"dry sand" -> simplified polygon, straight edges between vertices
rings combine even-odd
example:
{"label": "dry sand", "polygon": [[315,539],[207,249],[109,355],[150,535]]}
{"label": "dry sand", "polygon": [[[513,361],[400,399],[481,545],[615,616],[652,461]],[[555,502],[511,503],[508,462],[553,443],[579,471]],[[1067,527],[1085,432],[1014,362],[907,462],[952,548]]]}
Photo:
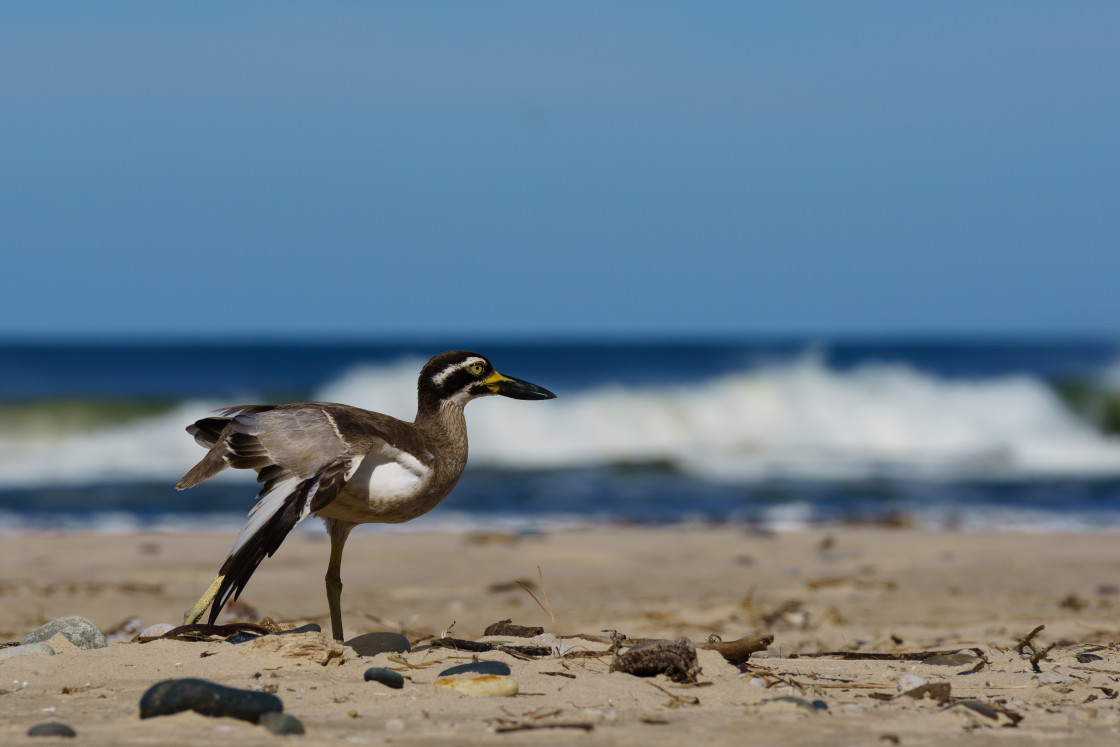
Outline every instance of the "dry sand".
{"label": "dry sand", "polygon": [[[699,686],[608,671],[610,656],[521,660],[497,651],[477,657],[508,662],[521,693],[512,697],[474,698],[433,686],[439,671],[472,655],[417,644],[401,661],[347,655],[324,666],[313,655],[325,645],[311,633],[302,656],[272,643],[120,642],[85,652],[54,638],[57,653],[0,660],[0,744],[52,743],[25,735],[34,724],[60,720],[78,731],[80,745],[262,743],[285,739],[300,743],[417,744],[905,744],[1114,744],[1120,736],[1120,619],[1120,538],[1107,534],[933,534],[912,529],[844,528],[765,535],[739,528],[610,528],[523,536],[376,531],[355,533],[346,550],[343,603],[347,637],[377,630],[402,631],[414,641],[447,629],[458,638],[477,639],[488,624],[506,618],[558,634],[577,649],[600,650],[605,646],[566,637],[615,629],[633,638],[731,638],[771,632],[775,643],[742,672],[712,651],[701,651]],[[232,541],[230,535],[146,534],[128,535],[54,534],[0,537],[0,642],[16,641],[55,616],[83,615],[107,632],[128,618],[175,623],[206,587]],[[151,684],[173,677],[199,677],[232,687],[274,690],[308,733],[280,738],[251,723],[187,713],[144,720],[138,717],[139,698]],[[296,625],[313,620],[329,628],[322,578],[329,546],[322,535],[298,534],[260,568],[243,595],[251,614]],[[987,660],[977,673],[965,674],[972,666],[811,656],[829,651],[907,652],[977,648]],[[899,696],[899,678],[908,674],[951,686],[949,697],[994,705],[996,720],[961,705]],[[1037,671],[1015,649],[1015,641],[1040,624],[1039,643],[1056,643]],[[368,666],[394,667],[407,677],[403,691],[362,681]],[[539,565],[555,622],[514,581],[536,581]],[[827,709],[804,707],[821,700]]]}

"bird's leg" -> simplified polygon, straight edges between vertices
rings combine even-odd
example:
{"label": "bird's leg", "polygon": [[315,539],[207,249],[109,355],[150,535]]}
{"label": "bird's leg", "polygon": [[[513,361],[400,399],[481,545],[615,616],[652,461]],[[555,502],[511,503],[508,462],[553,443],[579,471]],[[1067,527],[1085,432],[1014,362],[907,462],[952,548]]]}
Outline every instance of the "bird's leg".
{"label": "bird's leg", "polygon": [[197,623],[197,622],[216,596],[225,576],[224,572],[219,574],[196,604],[184,616],[184,624],[188,625]]}
{"label": "bird's leg", "polygon": [[343,549],[350,532],[356,524],[328,518],[326,525],[331,541],[331,554],[325,579],[331,622],[333,640],[344,641],[340,601],[342,586],[340,571]]}

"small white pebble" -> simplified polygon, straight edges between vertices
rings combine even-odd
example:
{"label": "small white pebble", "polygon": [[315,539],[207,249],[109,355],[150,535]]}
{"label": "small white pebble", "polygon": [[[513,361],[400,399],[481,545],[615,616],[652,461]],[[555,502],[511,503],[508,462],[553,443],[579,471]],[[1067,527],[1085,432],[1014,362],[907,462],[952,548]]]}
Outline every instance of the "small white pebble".
{"label": "small white pebble", "polygon": [[899,678],[897,685],[899,693],[904,693],[927,684],[928,680],[920,676],[913,674],[905,674]]}

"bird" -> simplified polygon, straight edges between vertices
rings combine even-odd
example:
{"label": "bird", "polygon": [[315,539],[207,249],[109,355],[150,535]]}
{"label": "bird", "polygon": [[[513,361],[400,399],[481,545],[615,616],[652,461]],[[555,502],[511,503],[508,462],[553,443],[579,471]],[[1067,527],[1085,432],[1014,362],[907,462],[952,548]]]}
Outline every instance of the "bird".
{"label": "bird", "polygon": [[278,405],[241,405],[215,411],[217,416],[202,418],[185,428],[208,452],[176,485],[178,491],[194,487],[229,467],[255,470],[261,487],[247,521],[210,587],[184,617],[186,624],[196,624],[209,606],[209,623],[213,625],[226,602],[237,599],[259,564],[276,552],[290,531],[311,513],[323,519],[332,544],[325,579],[333,639],[344,641],[341,611],[341,559],[350,530],[361,523],[402,523],[423,515],[440,503],[455,487],[466,465],[469,447],[463,406],[475,398],[496,395],[522,400],[549,400],[557,396],[541,386],[499,374],[485,356],[471,351],[448,351],[430,358],[419,373],[417,412],[413,423],[348,405],[325,402],[307,402]]}

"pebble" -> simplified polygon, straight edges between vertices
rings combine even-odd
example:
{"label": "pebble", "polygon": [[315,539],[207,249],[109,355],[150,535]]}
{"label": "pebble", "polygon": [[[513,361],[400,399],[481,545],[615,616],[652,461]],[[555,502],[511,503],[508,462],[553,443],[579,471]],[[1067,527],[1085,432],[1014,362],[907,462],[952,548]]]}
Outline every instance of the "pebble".
{"label": "pebble", "polygon": [[378,682],[394,689],[402,689],[404,685],[404,679],[401,674],[384,668],[377,667],[373,667],[366,670],[364,674],[364,680],[369,681]]}
{"label": "pebble", "polygon": [[284,710],[279,698],[271,694],[225,687],[205,680],[188,678],[163,681],[154,685],[145,692],[140,702],[140,715],[142,719],[192,710],[202,715],[218,717],[227,716],[256,723],[264,713]]}
{"label": "pebble", "polygon": [[282,631],[274,635],[281,635],[300,634],[312,632],[322,633],[322,629],[321,626],[315,623],[309,623],[291,630]]}
{"label": "pebble", "polygon": [[941,666],[954,666],[975,665],[978,661],[976,657],[970,654],[960,653],[933,656],[925,659],[921,663],[930,665]]}
{"label": "pebble", "polygon": [[405,636],[390,632],[371,632],[356,637],[345,643],[360,656],[374,656],[380,653],[403,653],[411,651],[411,645]]}
{"label": "pebble", "polygon": [[59,722],[52,722],[37,725],[30,728],[26,735],[33,737],[76,737],[77,735],[74,729],[67,725]]}
{"label": "pebble", "polygon": [[64,616],[51,621],[32,632],[24,639],[24,643],[36,643],[45,641],[54,635],[60,633],[78,648],[83,649],[94,649],[108,646],[105,637],[99,629],[88,619],[78,616]]}
{"label": "pebble", "polygon": [[499,697],[516,695],[519,689],[516,681],[509,676],[488,675],[474,678],[445,677],[435,680],[434,685],[450,689],[458,693],[474,697]]}
{"label": "pebble", "polygon": [[510,667],[503,662],[495,661],[478,661],[450,667],[440,672],[437,677],[445,677],[465,674],[488,675],[503,675],[507,676],[511,674]]}
{"label": "pebble", "polygon": [[143,629],[139,634],[141,638],[157,638],[178,627],[170,623],[156,623]]}
{"label": "pebble", "polygon": [[1089,663],[1095,661],[1102,661],[1103,657],[1093,654],[1086,653],[1082,654],[1077,654],[1075,658],[1078,662],[1083,663]]}
{"label": "pebble", "polygon": [[282,735],[295,734],[305,734],[305,730],[302,724],[298,719],[294,717],[279,711],[271,711],[263,714],[259,717],[258,724],[274,734]]}
{"label": "pebble", "polygon": [[924,685],[928,684],[928,680],[920,676],[913,674],[905,674],[898,679],[897,688],[900,693],[908,692]]}
{"label": "pebble", "polygon": [[29,643],[27,644],[7,647],[0,650],[0,660],[8,659],[20,656],[40,654],[52,655],[56,654],[52,647],[45,643]]}

